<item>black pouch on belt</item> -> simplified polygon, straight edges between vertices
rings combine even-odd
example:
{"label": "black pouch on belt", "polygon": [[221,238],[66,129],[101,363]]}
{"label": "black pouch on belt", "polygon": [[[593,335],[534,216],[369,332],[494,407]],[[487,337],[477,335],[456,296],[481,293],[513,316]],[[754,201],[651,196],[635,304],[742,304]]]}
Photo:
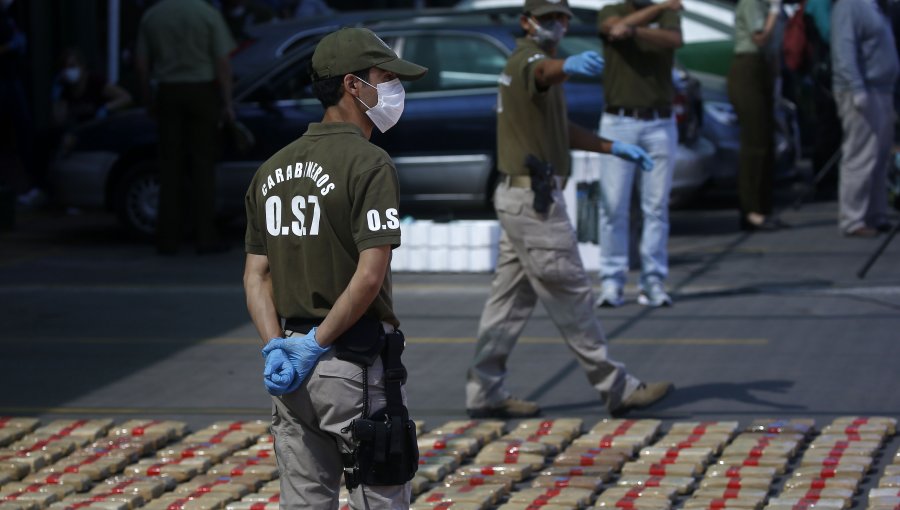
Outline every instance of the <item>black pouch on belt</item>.
{"label": "black pouch on belt", "polygon": [[551,165],[540,160],[532,154],[526,155],[525,165],[529,169],[531,180],[531,188],[534,193],[533,206],[534,211],[540,214],[546,214],[554,201],[552,194],[554,187],[553,169]]}
{"label": "black pouch on belt", "polygon": [[418,450],[415,424],[409,417],[408,410],[402,401],[401,385],[406,381],[406,371],[401,362],[400,357],[404,347],[404,339],[401,331],[385,334],[385,344],[381,355],[384,366],[384,372],[386,407],[375,412],[366,418],[353,420],[349,428],[354,442],[357,446],[355,453],[355,466],[344,466],[351,469],[354,483],[374,486],[401,485],[412,479],[418,468]]}
{"label": "black pouch on belt", "polygon": [[[335,358],[368,367],[372,366],[381,354],[385,340],[384,325],[378,320],[363,316],[340,336],[334,343]],[[287,319],[285,328],[294,331],[307,331],[313,327],[317,327],[322,321],[295,320]]]}

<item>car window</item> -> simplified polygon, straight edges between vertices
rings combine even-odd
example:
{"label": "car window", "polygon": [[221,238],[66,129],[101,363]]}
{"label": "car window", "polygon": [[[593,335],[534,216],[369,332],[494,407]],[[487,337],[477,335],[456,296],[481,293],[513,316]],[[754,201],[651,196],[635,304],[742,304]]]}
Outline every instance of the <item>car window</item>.
{"label": "car window", "polygon": [[409,36],[404,40],[403,49],[404,59],[429,67],[429,71],[422,79],[405,84],[407,91],[412,92],[461,89],[496,86],[498,78],[506,63],[507,56],[503,50],[487,39],[460,34],[425,34]]}
{"label": "car window", "polygon": [[558,52],[560,57],[565,57],[587,51],[592,50],[602,54],[602,41],[596,35],[578,34],[567,34],[560,42]]}
{"label": "car window", "polygon": [[309,99],[314,97],[311,87],[311,79],[309,73],[309,56],[292,62],[288,65],[283,65],[281,69],[263,80],[256,89],[249,97],[249,101],[262,103],[267,102]]}

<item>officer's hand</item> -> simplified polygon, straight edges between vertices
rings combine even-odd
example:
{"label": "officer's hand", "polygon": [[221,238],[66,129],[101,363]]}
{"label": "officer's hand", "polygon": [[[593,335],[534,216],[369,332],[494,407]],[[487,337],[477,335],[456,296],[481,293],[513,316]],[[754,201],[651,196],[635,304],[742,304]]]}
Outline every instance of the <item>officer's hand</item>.
{"label": "officer's hand", "polygon": [[853,93],[852,99],[854,107],[858,110],[862,111],[866,109],[868,105],[868,94],[864,91],[857,91]]}
{"label": "officer's hand", "polygon": [[643,171],[649,171],[653,169],[653,161],[649,154],[642,148],[636,145],[615,141],[612,146],[612,154],[622,159],[638,163]]}
{"label": "officer's hand", "polygon": [[577,74],[594,77],[602,74],[605,63],[604,59],[595,51],[586,51],[566,58],[563,65],[563,71],[568,74]]}
{"label": "officer's hand", "polygon": [[272,395],[277,396],[283,395],[292,392],[298,388],[302,382],[297,376],[296,372],[287,355],[282,349],[274,349],[265,357],[264,378],[264,383],[268,392]]}
{"label": "officer's hand", "polygon": [[276,349],[282,349],[296,372],[296,376],[301,385],[312,370],[321,355],[330,350],[330,346],[326,348],[322,348],[316,340],[315,335],[317,328],[312,328],[309,333],[303,336],[294,338],[275,338],[269,341],[262,351],[263,355],[268,357],[269,353]]}

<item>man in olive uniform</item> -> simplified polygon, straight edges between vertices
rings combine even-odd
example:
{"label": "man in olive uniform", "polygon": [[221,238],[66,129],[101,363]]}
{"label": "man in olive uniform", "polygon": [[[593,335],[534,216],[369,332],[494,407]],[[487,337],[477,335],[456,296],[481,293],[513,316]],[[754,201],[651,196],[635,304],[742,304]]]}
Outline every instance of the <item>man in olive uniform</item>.
{"label": "man in olive uniform", "polygon": [[[594,300],[591,284],[580,259],[574,229],[567,214],[562,192],[564,182],[570,171],[570,148],[613,154],[648,168],[654,164],[647,154],[636,146],[599,138],[568,120],[562,84],[570,75],[600,76],[604,60],[592,50],[562,59],[554,58],[559,41],[567,29],[572,14],[565,0],[527,0],[519,23],[527,36],[520,39],[500,78],[498,102],[498,168],[502,175],[494,196],[494,204],[502,229],[498,261],[490,296],[482,314],[475,357],[469,371],[466,389],[468,413],[473,417],[519,418],[540,414],[538,404],[514,397],[503,387],[507,360],[536,304],[540,300],[585,371],[590,383],[600,394],[611,414],[621,415],[630,409],[647,406],[663,397],[672,388],[670,383],[646,384],[626,372],[622,364],[609,359],[604,333],[593,308]],[[525,159],[530,155],[551,166],[554,174],[548,178],[552,203],[544,214],[536,204],[533,178]]]}
{"label": "man in olive uniform", "polygon": [[[232,103],[232,77],[229,54],[235,46],[220,12],[203,0],[163,0],[144,13],[139,28],[136,50],[136,62],[145,104],[157,117],[159,129],[159,144],[160,184],[157,223],[157,249],[160,254],[171,255],[177,252],[182,236],[182,225],[194,223],[196,231],[197,252],[203,254],[223,251],[228,247],[219,238],[215,223],[215,164],[219,123],[235,121]],[[156,97],[152,97],[150,82],[151,76],[158,82]],[[191,222],[185,217],[189,209],[194,218]]]}
{"label": "man in olive uniform", "polygon": [[[273,398],[273,431],[281,481],[281,508],[337,508],[343,454],[352,450],[350,433],[345,429],[353,419],[360,417],[363,409],[362,369],[359,365],[337,359],[329,346],[363,316],[381,323],[387,333],[400,326],[393,310],[389,265],[392,251],[401,242],[398,178],[389,154],[369,142],[373,127],[385,132],[399,119],[405,101],[401,81],[421,78],[427,69],[401,59],[369,29],[344,28],[323,38],[312,57],[313,89],[326,111],[321,123],[311,123],[304,135],[279,151],[259,168],[247,192],[246,262],[244,280],[248,308],[261,339],[268,342],[264,350],[266,357],[265,382]],[[409,505],[410,485],[363,486],[351,493],[352,508],[404,508]],[[368,370],[369,408],[383,408],[386,402],[382,362],[377,361]],[[319,324],[310,330],[290,330],[290,321]]]}
{"label": "man in olive uniform", "polygon": [[668,276],[669,197],[677,147],[677,127],[672,108],[674,93],[672,74],[675,49],[682,45],[679,10],[682,0],[667,0],[656,5],[650,0],[627,0],[622,3],[605,6],[598,14],[600,36],[604,41],[604,53],[608,66],[604,81],[605,111],[599,126],[599,135],[640,145],[653,157],[655,167],[637,177],[635,166],[625,161],[606,158],[604,175],[600,182],[600,274],[602,282],[599,306],[617,307],[623,305],[623,291],[629,267],[629,217],[632,186],[635,178],[640,177],[640,206],[643,216],[643,227],[640,246],[641,267],[639,304],[655,307],[671,305],[671,300],[663,285]]}

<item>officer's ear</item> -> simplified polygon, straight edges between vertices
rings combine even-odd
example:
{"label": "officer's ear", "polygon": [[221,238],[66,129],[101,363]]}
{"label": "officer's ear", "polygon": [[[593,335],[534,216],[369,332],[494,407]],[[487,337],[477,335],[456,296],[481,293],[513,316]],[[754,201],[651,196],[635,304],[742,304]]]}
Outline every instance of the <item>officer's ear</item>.
{"label": "officer's ear", "polygon": [[532,27],[530,21],[531,17],[530,13],[527,12],[520,15],[520,26],[526,36],[531,34]]}
{"label": "officer's ear", "polygon": [[353,74],[346,74],[343,78],[343,85],[344,91],[354,97],[359,97],[359,87],[361,84],[358,77]]}

